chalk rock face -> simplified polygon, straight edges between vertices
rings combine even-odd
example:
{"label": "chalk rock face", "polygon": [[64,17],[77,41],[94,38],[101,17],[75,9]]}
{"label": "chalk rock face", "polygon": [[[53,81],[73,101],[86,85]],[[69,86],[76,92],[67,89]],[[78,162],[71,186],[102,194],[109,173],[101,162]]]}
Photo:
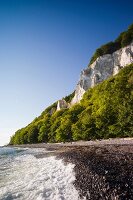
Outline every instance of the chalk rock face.
{"label": "chalk rock face", "polygon": [[79,102],[82,98],[86,90],[105,80],[111,76],[117,74],[120,70],[122,68],[129,64],[133,63],[133,41],[131,44],[114,52],[113,54],[107,54],[97,58],[95,62],[90,65],[87,69],[85,69],[81,72],[80,79],[76,87],[75,94],[74,98],[72,99],[71,104],[72,105]]}
{"label": "chalk rock face", "polygon": [[63,99],[61,100],[59,100],[57,104],[57,111],[63,109],[63,108],[67,108],[68,106],[67,102]]}

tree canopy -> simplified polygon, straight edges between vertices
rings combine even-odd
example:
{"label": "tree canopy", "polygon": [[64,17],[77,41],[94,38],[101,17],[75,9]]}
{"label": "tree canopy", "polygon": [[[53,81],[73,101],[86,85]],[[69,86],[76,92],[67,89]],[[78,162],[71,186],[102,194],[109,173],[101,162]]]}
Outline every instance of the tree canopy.
{"label": "tree canopy", "polygon": [[[27,143],[50,142],[60,142],[81,140],[88,140],[115,137],[129,137],[133,136],[133,64],[132,64],[122,69],[118,74],[104,81],[93,88],[88,89],[84,95],[80,103],[76,104],[68,109],[68,108],[56,111],[57,102],[52,105],[45,110],[41,115],[34,120],[27,126],[19,130],[11,137],[10,144],[23,144]],[[67,99],[70,100],[71,96]]]}
{"label": "tree canopy", "polygon": [[130,25],[127,31],[121,33],[115,41],[112,41],[106,44],[101,46],[100,48],[96,49],[96,50],[90,61],[89,65],[91,65],[97,58],[106,54],[111,54],[117,50],[119,50],[119,49],[124,47],[130,44],[133,40],[133,24],[131,25]]}

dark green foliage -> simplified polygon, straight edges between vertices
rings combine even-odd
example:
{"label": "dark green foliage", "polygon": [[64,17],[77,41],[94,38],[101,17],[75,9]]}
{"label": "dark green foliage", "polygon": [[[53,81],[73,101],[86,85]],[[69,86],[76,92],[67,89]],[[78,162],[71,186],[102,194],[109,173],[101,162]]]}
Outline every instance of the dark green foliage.
{"label": "dark green foliage", "polygon": [[28,133],[26,129],[23,129],[16,131],[15,135],[12,136],[10,142],[10,144],[24,144],[28,143],[28,137],[27,133]]}
{"label": "dark green foliage", "polygon": [[[124,137],[133,136],[133,64],[129,66],[120,71],[120,73],[114,77],[112,77],[109,79],[98,85],[92,89],[87,91],[85,94],[83,99],[81,103],[82,104],[86,106],[86,108],[83,113],[79,116],[79,121],[78,119],[77,125],[78,127],[78,123],[82,123],[82,134],[86,132],[86,130],[88,130],[87,132],[90,137],[91,135],[91,139],[98,138],[120,137]],[[75,123],[73,130],[73,131],[76,135],[76,128],[77,128]]]}
{"label": "dark green foliage", "polygon": [[112,77],[98,85],[90,89],[84,94],[83,98],[80,103],[75,105],[68,109],[63,109],[59,111],[50,112],[53,107],[58,104],[54,104],[43,112],[40,117],[36,118],[33,122],[26,127],[17,131],[11,138],[10,143],[11,144],[36,143],[39,142],[61,142],[77,140],[88,140],[105,138],[122,137],[133,137],[133,64],[126,67],[120,71],[118,75]]}
{"label": "dark green foliage", "polygon": [[48,113],[51,114],[53,114],[56,110],[57,106],[57,102],[54,103],[50,106],[46,108],[44,112],[42,112],[41,116],[42,114],[42,116]]}
{"label": "dark green foliage", "polygon": [[[119,74],[90,89],[85,93],[81,102],[68,109],[63,109],[59,111],[56,111],[57,107],[57,102],[56,102],[44,110],[39,117],[37,117],[28,125],[26,127],[19,130],[12,136],[10,140],[10,144],[21,144],[43,142],[62,142],[76,140],[88,140],[113,137],[124,137],[133,136],[133,64],[128,66],[121,70]],[[91,59],[90,64],[92,63],[99,57],[106,54],[110,54],[119,49],[131,43],[133,39],[133,23],[128,29],[128,30],[120,34],[118,38],[114,42],[110,42],[104,45],[97,49],[95,53]],[[63,99],[69,104],[74,96],[74,92]]]}
{"label": "dark green foliage", "polygon": [[51,117],[50,121],[51,127],[50,125],[50,130],[48,136],[49,142],[56,142],[56,131],[60,125],[61,124],[61,120],[62,116],[66,111],[67,110],[63,109],[59,111],[54,113]]}
{"label": "dark green foliage", "polygon": [[50,127],[50,119],[51,115],[50,114],[46,114],[43,119],[43,121],[39,127],[39,131],[38,140],[40,142],[48,142],[48,135]]}
{"label": "dark green foliage", "polygon": [[117,50],[130,44],[133,39],[133,24],[131,25],[130,25],[127,31],[121,33],[117,39],[113,42],[110,42],[104,45],[97,49],[93,56],[92,57],[90,61],[89,65],[91,64],[99,57],[106,54],[111,54]]}
{"label": "dark green foliage", "polygon": [[38,141],[38,128],[35,126],[31,126],[28,131],[27,135],[27,139],[28,143],[37,143]]}
{"label": "dark green foliage", "polygon": [[130,44],[131,41],[133,40],[132,33],[133,32],[129,31],[127,33],[126,31],[123,35],[121,42],[121,47],[124,47]]}
{"label": "dark green foliage", "polygon": [[56,136],[56,141],[68,141],[72,140],[72,132],[71,128],[74,123],[76,123],[76,122],[78,119],[78,115],[83,111],[84,107],[79,104],[75,105],[68,110],[62,115],[60,125],[57,129],[56,132],[57,133]]}
{"label": "dark green foliage", "polygon": [[64,96],[64,100],[68,103],[70,103],[75,94],[75,90],[73,93],[65,97]]}

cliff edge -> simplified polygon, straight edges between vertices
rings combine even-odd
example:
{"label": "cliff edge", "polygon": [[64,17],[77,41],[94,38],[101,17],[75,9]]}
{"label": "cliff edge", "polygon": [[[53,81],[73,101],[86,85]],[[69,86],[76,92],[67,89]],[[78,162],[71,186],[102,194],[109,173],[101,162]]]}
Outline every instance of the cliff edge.
{"label": "cliff edge", "polygon": [[103,81],[110,77],[110,76],[115,75],[124,67],[129,64],[133,63],[133,42],[131,42],[131,44],[125,47],[118,50],[111,54],[108,54],[98,57],[95,62],[90,65],[87,69],[85,69],[82,71],[81,72],[80,78],[75,90],[75,94],[71,102],[71,105],[75,105],[74,104],[79,102],[82,98],[84,93],[90,88]]}

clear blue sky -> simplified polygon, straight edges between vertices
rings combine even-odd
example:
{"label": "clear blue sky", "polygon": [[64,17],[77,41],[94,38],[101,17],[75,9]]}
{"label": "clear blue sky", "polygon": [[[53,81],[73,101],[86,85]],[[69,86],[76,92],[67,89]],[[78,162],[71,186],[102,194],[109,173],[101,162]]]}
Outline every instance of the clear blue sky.
{"label": "clear blue sky", "polygon": [[119,33],[126,29],[129,25],[133,23],[133,1],[131,0],[112,1],[102,0],[0,0],[0,145],[8,143],[11,135],[18,129],[23,127],[29,123],[43,111],[48,106],[52,103],[73,92],[80,75],[80,71],[88,65],[89,60],[96,48],[105,43],[115,39]]}

